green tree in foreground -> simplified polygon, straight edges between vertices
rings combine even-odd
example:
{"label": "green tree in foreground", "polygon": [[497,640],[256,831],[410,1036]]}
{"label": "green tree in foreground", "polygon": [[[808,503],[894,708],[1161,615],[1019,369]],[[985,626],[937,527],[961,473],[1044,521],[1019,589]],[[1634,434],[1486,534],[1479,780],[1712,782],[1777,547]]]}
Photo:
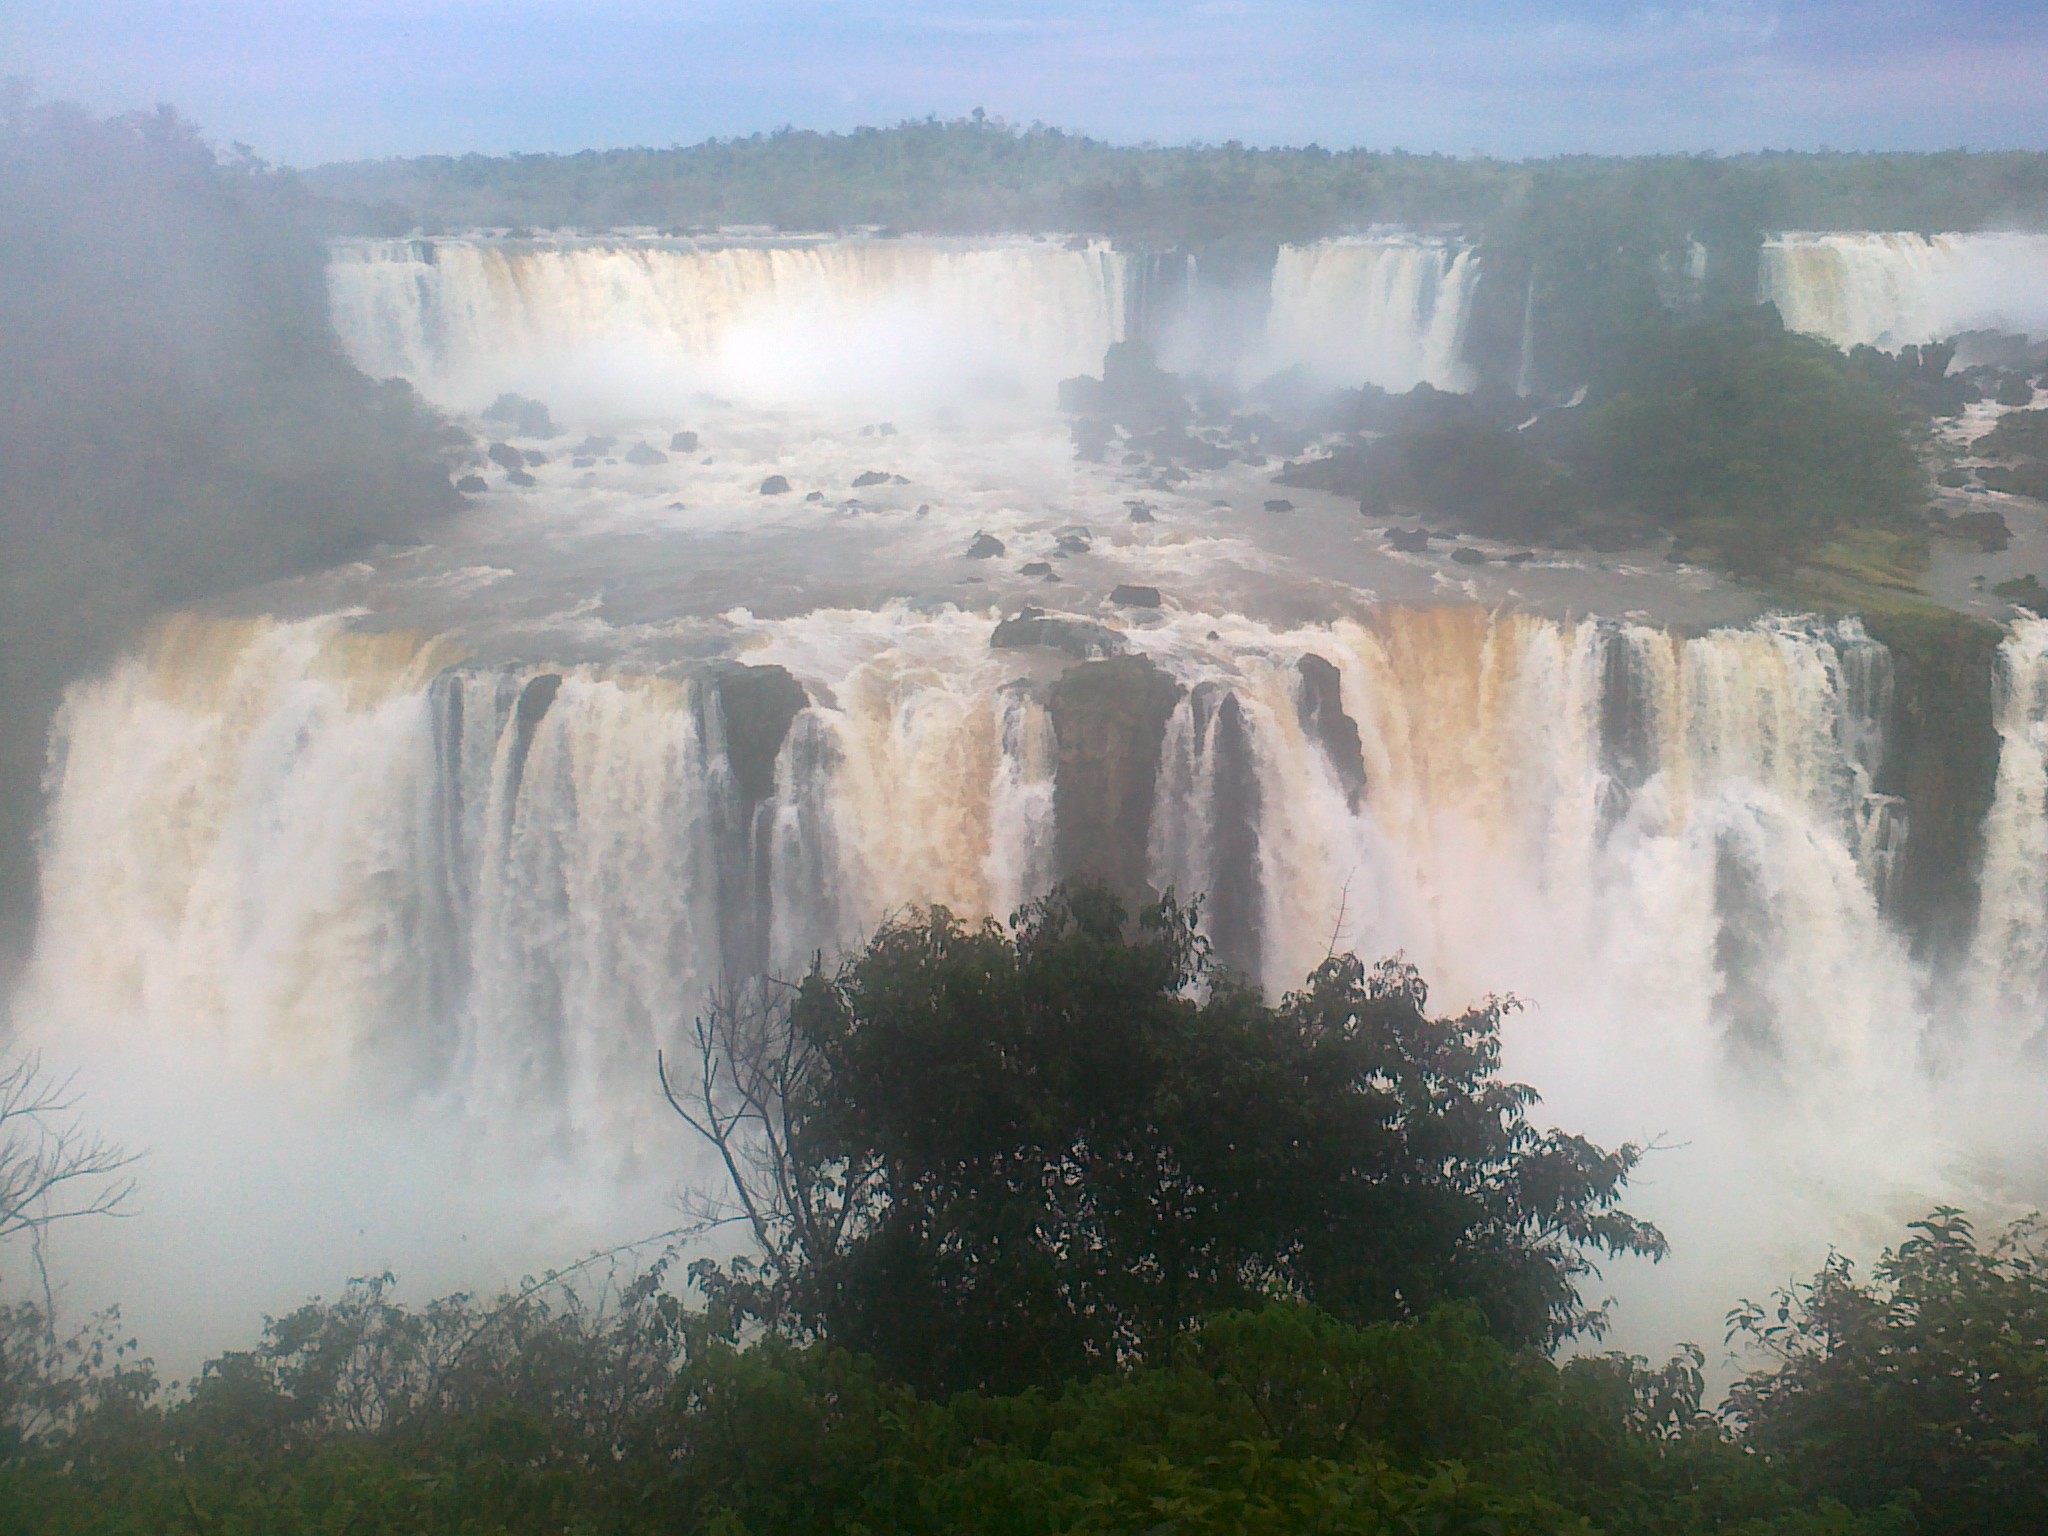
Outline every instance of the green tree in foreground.
{"label": "green tree in foreground", "polygon": [[887,1376],[925,1391],[1016,1390],[1166,1356],[1172,1338],[1205,1315],[1289,1295],[1356,1323],[1420,1316],[1446,1301],[1472,1302],[1507,1344],[1547,1346],[1600,1325],[1577,1291],[1596,1253],[1662,1256],[1664,1239],[1617,1204],[1638,1153],[1529,1124],[1533,1091],[1498,1077],[1500,1000],[1444,1020],[1428,1016],[1424,983],[1411,967],[1332,956],[1276,1007],[1212,964],[1192,911],[1166,899],[1133,921],[1106,890],[1065,887],[1019,914],[1013,933],[932,910],[887,925],[859,956],[764,1006],[719,1008],[701,1023],[696,1073],[666,1078],[675,1106],[719,1152],[760,1251],[725,1268],[702,1262],[694,1273],[716,1302],[799,1337],[820,1335],[873,1358]]}
{"label": "green tree in foreground", "polygon": [[1996,1535],[2048,1531],[2048,1257],[2038,1219],[2020,1222],[1986,1246],[1959,1212],[1945,1208],[1913,1225],[1914,1236],[1883,1257],[1870,1282],[1859,1282],[1848,1260],[1834,1258],[1809,1284],[1779,1294],[1770,1307],[1748,1302],[1731,1315],[1731,1333],[1764,1349],[1774,1363],[1735,1386],[1728,1405],[1751,1447],[1791,1468],[1804,1490],[1863,1509],[1896,1501],[1920,1512],[1924,1529]]}

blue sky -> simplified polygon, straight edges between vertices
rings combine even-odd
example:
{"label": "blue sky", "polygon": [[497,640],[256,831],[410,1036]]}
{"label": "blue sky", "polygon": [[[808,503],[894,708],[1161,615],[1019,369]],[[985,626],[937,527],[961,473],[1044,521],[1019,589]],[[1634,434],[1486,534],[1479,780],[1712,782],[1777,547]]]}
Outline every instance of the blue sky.
{"label": "blue sky", "polygon": [[649,0],[0,0],[0,73],[28,76],[39,92],[110,111],[171,101],[214,134],[291,164],[386,154],[665,145],[792,125],[832,130],[981,108],[1017,123],[1039,120],[1123,142],[1247,141],[1511,154],[1781,148],[2048,148],[2048,0],[1905,0],[1516,3],[1500,0],[1133,0],[1124,4],[1047,0],[656,2]]}

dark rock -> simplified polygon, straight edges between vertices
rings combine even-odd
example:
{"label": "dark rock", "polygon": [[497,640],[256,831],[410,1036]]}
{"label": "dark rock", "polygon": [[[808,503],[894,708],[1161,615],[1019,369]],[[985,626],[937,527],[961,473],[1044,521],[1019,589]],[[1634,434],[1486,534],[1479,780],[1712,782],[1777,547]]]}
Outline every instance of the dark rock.
{"label": "dark rock", "polygon": [[2011,542],[2011,529],[2000,512],[1986,510],[1963,513],[1951,518],[1939,526],[1941,531],[1953,537],[1977,543],[1983,552],[1992,553],[2004,550]]}
{"label": "dark rock", "polygon": [[482,414],[482,419],[509,427],[512,435],[539,438],[550,438],[560,435],[545,404],[514,394],[502,394]]}
{"label": "dark rock", "polygon": [[536,478],[522,469],[508,470],[506,478],[509,484],[520,487],[531,487],[538,484]]}
{"label": "dark rock", "polygon": [[930,504],[926,503],[918,506],[915,511],[915,516],[919,518],[923,518],[928,516],[931,510]]}
{"label": "dark rock", "polygon": [[1027,576],[1038,577],[1051,576],[1055,568],[1047,561],[1033,561],[1023,564],[1020,568],[1020,574]]}
{"label": "dark rock", "polygon": [[1066,556],[1076,556],[1089,554],[1092,550],[1092,536],[1084,529],[1068,529],[1060,532],[1056,540],[1056,553]]}
{"label": "dark rock", "polygon": [[2010,407],[2025,407],[2031,404],[2035,393],[2033,385],[2022,377],[2011,375],[2001,381],[1992,397],[2000,405]]}
{"label": "dark rock", "polygon": [[767,477],[760,485],[759,494],[766,496],[786,494],[792,489],[787,478],[778,474]]}
{"label": "dark rock", "polygon": [[877,434],[882,437],[891,437],[897,435],[897,427],[893,424],[886,421],[877,425]]}
{"label": "dark rock", "polygon": [[698,452],[700,444],[697,432],[684,430],[673,432],[668,451],[673,454],[692,454]]}
{"label": "dark rock", "polygon": [[889,478],[889,483],[893,485],[907,485],[911,483],[908,477],[898,474],[892,474]]}
{"label": "dark rock", "polygon": [[668,455],[644,442],[637,442],[622,455],[626,462],[637,466],[650,467],[668,462]]}
{"label": "dark rock", "polygon": [[1294,504],[1288,499],[1282,498],[1266,499],[1263,503],[1264,510],[1271,513],[1286,513],[1294,510]]}
{"label": "dark rock", "polygon": [[1069,414],[1105,418],[1139,431],[1168,427],[1178,429],[1186,419],[1190,409],[1177,378],[1159,367],[1150,345],[1141,340],[1113,342],[1105,354],[1102,377],[1083,376],[1062,381],[1059,386],[1059,407]]}
{"label": "dark rock", "polygon": [[822,491],[813,490],[805,495],[804,500],[807,503],[820,503],[824,501],[825,497]]}
{"label": "dark rock", "polygon": [[887,472],[871,470],[859,474],[852,482],[852,488],[860,489],[888,483],[890,477]]}
{"label": "dark rock", "polygon": [[1101,878],[1130,902],[1141,900],[1146,890],[1148,838],[1165,729],[1183,690],[1148,658],[1126,655],[1072,665],[1049,690],[1048,707],[1057,743],[1054,795],[1056,865],[1060,876]]}
{"label": "dark rock", "polygon": [[1425,529],[1407,529],[1389,526],[1384,535],[1387,547],[1398,552],[1411,553],[1427,553],[1431,535]]}
{"label": "dark rock", "polygon": [[801,684],[783,666],[750,666],[734,664],[714,675],[713,689],[722,719],[727,766],[740,798],[749,808],[768,799],[775,789],[775,764],[794,719],[810,702]]}
{"label": "dark rock", "polygon": [[579,468],[590,468],[595,466],[597,461],[593,456],[580,455],[572,458],[572,466]]}
{"label": "dark rock", "polygon": [[1977,477],[1988,489],[2048,502],[2048,461],[2030,460],[2011,466],[1987,466],[1977,470]]}
{"label": "dark rock", "polygon": [[1999,582],[1991,589],[1996,595],[2017,606],[2025,608],[2039,616],[2048,616],[2048,588],[2044,588],[2037,575],[2030,573],[2021,577]]}
{"label": "dark rock", "polygon": [[1084,619],[1046,614],[1037,608],[1025,607],[1017,615],[999,622],[991,636],[991,649],[1039,647],[1060,651],[1081,660],[1118,656],[1124,653],[1126,644],[1122,636],[1109,627]]}
{"label": "dark rock", "polygon": [[1471,546],[1461,545],[1452,550],[1451,558],[1455,564],[1474,565],[1487,563],[1487,556],[1480,550]]}
{"label": "dark rock", "polygon": [[1002,541],[985,532],[978,532],[965,552],[968,559],[982,559],[999,557],[1005,553],[1005,546]]}
{"label": "dark rock", "polygon": [[590,435],[569,451],[574,455],[581,456],[600,457],[609,453],[616,445],[616,437]]}
{"label": "dark rock", "polygon": [[1129,520],[1135,524],[1148,524],[1156,522],[1155,514],[1146,506],[1141,504],[1131,507],[1129,513]]}
{"label": "dark rock", "polygon": [[1992,457],[2048,459],[2048,408],[2013,412],[2000,418],[1989,432],[1978,438],[1972,445],[1972,451],[1981,456]]}
{"label": "dark rock", "polygon": [[1507,555],[1504,559],[1504,563],[1516,566],[1528,564],[1536,558],[1535,551],[1524,550]]}
{"label": "dark rock", "polygon": [[490,460],[509,470],[522,470],[525,466],[525,459],[522,451],[506,443],[494,442],[487,448],[487,455]]}
{"label": "dark rock", "polygon": [[1124,455],[1121,461],[1123,465],[1128,466],[1142,465],[1145,461],[1145,457],[1142,453],[1131,452]]}
{"label": "dark rock", "polygon": [[549,460],[546,454],[537,450],[524,450],[526,467],[533,468],[544,466]]}
{"label": "dark rock", "polygon": [[1112,591],[1110,599],[1115,604],[1132,607],[1157,608],[1161,606],[1161,596],[1157,588],[1143,585],[1119,584]]}
{"label": "dark rock", "polygon": [[1936,476],[1937,484],[1948,489],[1960,488],[1971,483],[1971,474],[1969,470],[1961,468],[1950,468],[1940,471]]}
{"label": "dark rock", "polygon": [[1362,804],[1368,786],[1361,737],[1356,723],[1343,708],[1340,669],[1320,655],[1308,654],[1298,660],[1297,710],[1304,730],[1320,744],[1355,812]]}
{"label": "dark rock", "polygon": [[459,478],[455,483],[455,489],[459,492],[467,494],[478,494],[488,491],[488,484],[482,476],[474,474],[468,474]]}

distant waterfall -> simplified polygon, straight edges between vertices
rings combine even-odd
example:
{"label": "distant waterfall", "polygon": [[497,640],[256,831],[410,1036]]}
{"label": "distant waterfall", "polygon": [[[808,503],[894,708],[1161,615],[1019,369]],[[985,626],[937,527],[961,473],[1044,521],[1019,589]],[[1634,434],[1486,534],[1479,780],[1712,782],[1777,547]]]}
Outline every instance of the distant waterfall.
{"label": "distant waterfall", "polygon": [[1104,242],[849,240],[717,245],[681,240],[619,237],[549,240],[459,238],[337,242],[328,269],[331,311],[356,364],[373,375],[406,377],[437,402],[474,410],[502,389],[579,399],[624,416],[692,391],[710,390],[756,403],[859,397],[878,401],[980,390],[1048,389],[1060,377],[1099,369],[1106,346],[1125,335],[1125,260]]}
{"label": "distant waterfall", "polygon": [[1425,382],[1447,389],[1469,388],[1471,379],[1462,355],[1465,328],[1479,267],[1475,249],[1450,242],[1402,235],[1339,239],[1308,246],[1282,246],[1274,270],[1262,366],[1271,372],[1298,365],[1322,382],[1350,386],[1373,384],[1397,392]]}
{"label": "distant waterfall", "polygon": [[[594,1151],[636,1143],[650,1062],[720,977],[762,968],[792,976],[912,901],[1002,916],[1055,879],[1057,742],[1046,709],[976,614],[887,610],[760,623],[745,660],[787,668],[807,693],[779,737],[736,722],[731,669],[648,677],[606,667],[484,667],[423,636],[360,633],[347,621],[178,621],[104,680],[75,689],[61,719],[36,1016],[277,1072],[447,1095],[485,1122],[548,1127]],[[1869,880],[1871,690],[1856,680],[1886,658],[1856,627],[1774,622],[1682,639],[1653,629],[1438,609],[1390,610],[1374,623],[1271,632],[1235,619],[1224,643],[1201,614],[1131,637],[1186,691],[1163,739],[1149,857],[1153,883],[1203,895],[1221,954],[1276,991],[1297,982],[1333,941],[1371,955],[1406,950],[1453,998],[1511,984],[1585,1009],[1705,1061],[1738,1048],[1791,1075],[1844,1072],[1901,1050],[1911,975]]]}
{"label": "distant waterfall", "polygon": [[1844,348],[1866,343],[1886,349],[1944,339],[1967,330],[1988,329],[2048,336],[2048,234],[1785,233],[1767,240],[1762,251],[1760,298],[1776,304],[1789,328],[1820,335]]}

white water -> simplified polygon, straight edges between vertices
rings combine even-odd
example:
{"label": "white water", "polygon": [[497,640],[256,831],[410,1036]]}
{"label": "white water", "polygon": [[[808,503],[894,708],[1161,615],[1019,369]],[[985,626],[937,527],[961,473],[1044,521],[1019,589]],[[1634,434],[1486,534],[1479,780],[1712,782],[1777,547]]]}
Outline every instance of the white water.
{"label": "white water", "polygon": [[1399,393],[1425,382],[1444,389],[1469,389],[1472,377],[1462,358],[1464,330],[1480,266],[1474,249],[1416,237],[1382,236],[1281,247],[1273,273],[1267,331],[1258,367],[1268,374],[1298,365],[1319,383],[1349,386],[1370,383]]}
{"label": "white water", "polygon": [[[442,405],[476,411],[504,389],[537,396],[579,415],[637,418],[683,407],[702,392],[757,405],[857,405],[880,412],[980,402],[1043,407],[1057,379],[1100,371],[1105,348],[1127,335],[1133,264],[1102,241],[858,239],[719,245],[672,239],[441,240],[338,241],[329,268],[331,313],[353,361],[375,377],[405,377]],[[1384,235],[1281,248],[1251,341],[1221,332],[1216,317],[1244,297],[1190,287],[1181,313],[1160,318],[1168,361],[1177,367],[1234,373],[1243,384],[1298,367],[1322,385],[1470,387],[1460,347],[1479,262],[1471,249],[1406,235]]]}
{"label": "white water", "polygon": [[581,413],[633,415],[707,391],[753,403],[859,403],[890,407],[981,397],[1044,396],[1059,378],[1100,368],[1104,349],[1123,334],[1124,262],[1104,242],[876,240],[705,246],[679,239],[497,240],[452,239],[337,242],[329,267],[330,301],[337,329],[356,364],[374,376],[405,376],[430,398],[460,409],[481,409],[501,389],[534,394]]}
{"label": "white water", "polygon": [[[518,700],[535,670],[476,667],[431,637],[360,634],[348,619],[181,622],[66,705],[46,867],[47,917],[24,1017],[67,1060],[146,1062],[425,1122],[440,1149],[410,1169],[417,1183],[484,1181],[450,1208],[510,1198],[489,1168],[547,1169],[542,1186],[589,1190],[583,1214],[610,1208],[602,1191],[687,1165],[651,1072],[716,977],[757,954],[788,975],[912,901],[1001,916],[1052,880],[1052,727],[1017,655],[988,649],[989,616],[892,608],[741,622],[743,659],[789,667],[814,700],[787,737],[763,813],[745,816],[725,768],[720,711],[703,677],[570,666],[548,710],[522,732]],[[1414,958],[1448,1006],[1510,988],[1540,1005],[1510,1031],[1510,1068],[1541,1085],[1559,1122],[1606,1139],[1662,1139],[1632,1203],[1670,1226],[1682,1257],[1669,1274],[1620,1277],[1626,1338],[1652,1348],[1817,1258],[1824,1239],[1867,1250],[1932,1200],[1969,1195],[1967,1139],[1949,1135],[1925,1066],[1918,975],[1880,913],[1868,870],[1880,652],[1857,631],[1778,621],[1680,639],[1656,630],[1437,607],[1291,630],[1192,612],[1130,636],[1193,693],[1168,731],[1151,842],[1155,881],[1218,882],[1215,705],[1234,695],[1258,786],[1251,961],[1271,992],[1297,982],[1330,945]],[[1335,663],[1363,742],[1368,791],[1354,810],[1327,754],[1302,726],[1294,662],[1311,651]],[[2040,802],[2015,759],[1992,866],[2033,882],[2031,936],[2001,942],[2016,956],[2040,942]],[[1767,1204],[1743,1195],[1744,1181],[1769,1179]],[[309,1241],[298,1262],[340,1262]]]}
{"label": "white water", "polygon": [[1844,348],[1865,343],[1886,349],[1941,340],[1969,330],[1993,330],[2048,337],[2048,234],[1998,233],[1921,235],[1912,233],[1791,233],[1767,239],[1762,251],[1760,298],[1777,304],[1788,328],[1820,335]]}
{"label": "white water", "polygon": [[[1879,912],[1897,809],[1875,794],[1889,660],[1857,630],[1782,619],[1679,636],[1642,624],[1553,619],[1480,605],[1521,601],[1547,578],[1555,611],[1686,601],[1679,575],[1446,566],[1357,546],[1356,513],[1308,494],[1282,522],[1258,510],[1264,481],[1230,482],[1246,513],[1147,486],[1160,521],[1128,525],[1115,468],[1077,465],[1047,422],[978,435],[943,425],[942,407],[1048,383],[1094,367],[1123,322],[1114,253],[1047,242],[843,244],[703,251],[672,241],[351,246],[332,269],[336,319],[355,356],[466,409],[514,388],[570,410],[703,427],[707,462],[541,469],[538,488],[491,494],[439,551],[379,557],[346,590],[374,614],[177,621],[103,678],[74,689],[58,726],[38,953],[17,1016],[58,1065],[80,1065],[98,1122],[151,1152],[145,1220],[69,1238],[90,1300],[127,1296],[193,1348],[247,1340],[254,1314],[389,1264],[421,1284],[487,1283],[659,1225],[689,1147],[659,1100],[651,1065],[718,977],[764,963],[788,975],[912,901],[1002,917],[1054,879],[1052,657],[990,650],[991,600],[1047,590],[1011,571],[1077,519],[1096,526],[1094,553],[1062,556],[1058,601],[1117,623],[1111,582],[1159,582],[1167,602],[1126,636],[1188,689],[1165,738],[1147,854],[1155,882],[1232,892],[1231,951],[1276,993],[1332,946],[1415,959],[1446,1009],[1509,988],[1533,1002],[1508,1031],[1509,1070],[1540,1087],[1557,1122],[1605,1140],[1659,1140],[1629,1203],[1668,1228],[1678,1254],[1668,1272],[1619,1269],[1621,1342],[1650,1351],[1713,1334],[1725,1306],[1815,1266],[1831,1243],[1868,1255],[1933,1203],[2039,1203],[2032,1070],[2014,1067],[2042,1012],[2048,845],[2048,625],[2022,627],[2008,647],[1998,805],[1986,827],[1986,918],[1955,1006],[1924,1010],[1932,982]],[[1399,385],[1452,366],[1474,268],[1452,247],[1387,240],[1282,254],[1268,318],[1306,367]],[[761,805],[743,803],[729,762],[711,655],[786,667],[808,690]],[[1337,665],[1368,781],[1358,803],[1301,715],[1296,662],[1311,652]],[[896,405],[929,408],[888,442],[779,411]],[[911,483],[841,504],[854,473],[881,463]],[[755,495],[771,466],[833,502]],[[977,528],[1009,542],[1001,563],[961,559]],[[741,404],[681,412],[697,388],[729,390]],[[1443,605],[1374,605],[1366,582]]]}

